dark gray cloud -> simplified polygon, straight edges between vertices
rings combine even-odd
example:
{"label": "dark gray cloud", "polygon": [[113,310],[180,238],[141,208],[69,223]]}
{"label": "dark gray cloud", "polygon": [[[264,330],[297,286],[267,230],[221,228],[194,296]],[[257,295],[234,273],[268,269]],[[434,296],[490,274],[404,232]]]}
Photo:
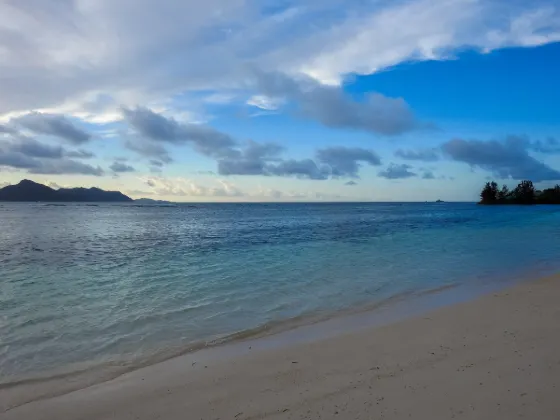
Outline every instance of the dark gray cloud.
{"label": "dark gray cloud", "polygon": [[406,164],[399,164],[391,163],[386,169],[378,173],[379,176],[388,179],[403,179],[417,176],[416,174],[410,171],[411,166]]}
{"label": "dark gray cloud", "polygon": [[328,165],[331,169],[331,176],[336,177],[348,177],[359,178],[358,174],[360,167],[360,162],[364,162],[372,166],[377,166],[381,165],[381,159],[376,153],[371,150],[360,148],[334,147],[319,149],[316,154],[318,162]]}
{"label": "dark gray cloud", "polygon": [[95,154],[89,151],[87,151],[82,149],[78,149],[80,150],[71,151],[67,151],[65,152],[65,156],[74,158],[85,159],[89,159],[95,157]]}
{"label": "dark gray cloud", "polygon": [[181,129],[179,124],[173,119],[169,119],[146,108],[142,107],[135,108],[122,108],[123,115],[127,121],[139,134],[148,139],[178,143],[184,141],[181,138]]}
{"label": "dark gray cloud", "polygon": [[261,144],[249,140],[246,147],[239,150],[236,157],[218,160],[218,174],[223,175],[254,175],[296,177],[317,180],[324,180],[329,178],[348,177],[357,178],[361,161],[371,165],[380,165],[380,158],[376,153],[370,150],[358,148],[334,147],[321,149],[316,152],[316,160],[308,159],[285,159],[280,156],[284,148],[274,143],[267,143]]}
{"label": "dark gray cloud", "polygon": [[403,98],[390,98],[377,93],[369,94],[359,100],[355,100],[343,91],[340,87],[323,85],[310,78],[297,80],[292,79],[281,73],[257,73],[256,89],[263,94],[273,98],[282,98],[293,104],[297,108],[297,113],[305,117],[316,120],[329,127],[362,130],[385,135],[396,135],[416,129],[429,126],[418,121]]}
{"label": "dark gray cloud", "polygon": [[288,159],[272,165],[268,165],[267,170],[270,175],[281,176],[292,176],[299,178],[317,180],[325,180],[329,178],[330,173],[330,169],[324,166],[320,167],[313,160],[309,159],[296,160],[294,159]]}
{"label": "dark gray cloud", "polygon": [[30,169],[34,167],[40,166],[40,161],[31,157],[25,155],[19,152],[13,152],[8,150],[4,150],[0,148],[0,166],[7,166],[12,168],[21,169]]}
{"label": "dark gray cloud", "polygon": [[49,159],[33,158],[17,152],[5,152],[0,149],[0,165],[7,166],[13,168],[26,170],[30,173],[39,174],[78,174],[100,176],[104,173],[100,167],[96,167],[77,161],[65,158],[59,159]]}
{"label": "dark gray cloud", "polygon": [[41,161],[41,166],[28,169],[30,173],[43,174],[77,174],[86,175],[101,176],[105,173],[99,166],[95,167],[94,166],[70,159],[62,159],[58,160]]}
{"label": "dark gray cloud", "polygon": [[[129,124],[145,141],[148,140],[152,142],[165,142],[178,145],[185,144],[189,144],[196,150],[203,155],[218,159],[236,156],[239,152],[235,149],[236,143],[233,138],[226,134],[207,126],[199,124],[186,124],[177,122],[175,119],[165,117],[141,106],[136,108],[123,108],[122,112],[126,120]],[[158,154],[151,156],[158,157]]]}
{"label": "dark gray cloud", "polygon": [[17,139],[13,139],[11,142],[4,145],[4,149],[8,150],[15,153],[20,153],[29,157],[44,158],[52,158],[50,159],[62,158],[66,152],[61,146],[54,146],[42,143],[34,139],[25,137],[22,137]]}
{"label": "dark gray cloud", "polygon": [[270,175],[265,168],[267,165],[267,163],[261,160],[233,159],[226,159],[218,161],[218,174],[223,175]]}
{"label": "dark gray cloud", "polygon": [[152,166],[159,167],[163,167],[164,165],[164,163],[160,161],[156,160],[150,160],[149,162]]}
{"label": "dark gray cloud", "polygon": [[118,173],[135,172],[135,168],[122,162],[116,161],[109,167],[111,169],[110,170],[116,173]]}
{"label": "dark gray cloud", "polygon": [[145,157],[150,158],[155,158],[159,161],[163,163],[170,163],[173,161],[168,152],[162,144],[144,139],[140,138],[136,138],[134,139],[128,139],[125,143],[125,147]]}
{"label": "dark gray cloud", "polygon": [[85,131],[77,127],[68,119],[63,115],[34,112],[12,119],[12,123],[26,128],[38,134],[42,134],[59,137],[73,144],[82,144],[87,142],[91,139],[91,135]]}
{"label": "dark gray cloud", "polygon": [[[362,162],[371,165],[380,165],[380,157],[371,150],[359,148],[334,147],[318,150],[316,159],[287,160],[280,157],[285,148],[275,143],[260,143],[249,141],[241,147],[233,138],[212,128],[203,125],[178,123],[175,119],[165,117],[146,108],[139,107],[132,109],[124,108],[122,112],[128,122],[140,137],[126,141],[126,147],[161,163],[169,163],[171,158],[164,144],[190,145],[199,153],[217,160],[218,174],[223,175],[244,175],[289,176],[313,179],[326,179],[330,177],[357,177]],[[289,79],[281,79],[282,82],[295,83]],[[152,165],[157,168],[162,165]]]}
{"label": "dark gray cloud", "polygon": [[441,146],[443,151],[455,161],[463,162],[474,168],[477,167],[490,172],[495,176],[504,179],[511,178],[516,180],[529,179],[535,182],[560,179],[560,172],[535,159],[528,153],[532,148],[531,143],[524,137],[511,136],[502,141],[494,140],[487,141],[456,139],[450,140]]}
{"label": "dark gray cloud", "polygon": [[351,180],[347,182],[343,185],[350,186],[354,186],[358,185],[357,182],[356,182],[352,180]]}
{"label": "dark gray cloud", "polygon": [[283,147],[277,144],[273,143],[259,143],[249,140],[246,146],[242,151],[241,155],[246,159],[253,160],[261,159],[263,160],[270,161],[279,160],[279,155],[284,151]]}
{"label": "dark gray cloud", "polygon": [[95,167],[69,158],[76,153],[83,157],[80,152],[70,152],[59,146],[54,146],[38,142],[34,139],[25,137],[19,137],[10,141],[0,142],[0,165],[22,170],[26,170],[31,173],[42,174],[79,174],[99,176],[103,174],[103,170],[99,167]]}
{"label": "dark gray cloud", "polygon": [[436,149],[430,149],[410,150],[406,150],[400,149],[395,152],[395,156],[399,157],[406,160],[415,160],[420,161],[431,162],[436,161],[440,159],[440,152]]}
{"label": "dark gray cloud", "polygon": [[94,157],[93,153],[82,149],[76,150],[68,150],[58,145],[52,145],[40,142],[33,138],[17,135],[0,143],[0,147],[4,150],[8,150],[15,153],[20,153],[29,157],[55,159],[64,157],[86,159]]}
{"label": "dark gray cloud", "polygon": [[221,175],[252,175],[275,176],[303,178],[317,180],[327,180],[330,174],[330,170],[327,166],[320,167],[313,160],[309,159],[296,160],[296,159],[278,160],[270,162],[261,159],[249,160],[244,158],[239,160],[231,159],[218,161],[218,173]]}
{"label": "dark gray cloud", "polygon": [[424,171],[422,175],[422,179],[428,179],[430,180],[435,179],[435,176],[433,172],[428,170],[426,171]]}
{"label": "dark gray cloud", "polygon": [[272,143],[258,143],[250,140],[243,149],[237,151],[228,158],[219,160],[218,163],[218,173],[222,175],[271,175],[270,169],[271,163],[280,161],[279,155],[283,150],[282,146]]}

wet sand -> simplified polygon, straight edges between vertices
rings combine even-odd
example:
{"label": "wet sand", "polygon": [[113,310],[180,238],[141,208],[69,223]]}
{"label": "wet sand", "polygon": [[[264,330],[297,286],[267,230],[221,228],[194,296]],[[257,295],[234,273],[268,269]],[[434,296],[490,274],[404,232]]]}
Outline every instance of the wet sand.
{"label": "wet sand", "polygon": [[[54,419],[58,420],[95,419],[406,419],[559,419],[560,411],[560,275],[523,284],[467,302],[440,309],[409,319],[381,327],[373,327],[329,338],[274,349],[254,350],[220,360],[197,358],[196,354],[176,358],[126,374],[110,381],[56,397],[38,400],[0,413],[0,419]],[[32,399],[33,384],[12,390],[0,390],[0,399],[6,407],[22,393]]]}

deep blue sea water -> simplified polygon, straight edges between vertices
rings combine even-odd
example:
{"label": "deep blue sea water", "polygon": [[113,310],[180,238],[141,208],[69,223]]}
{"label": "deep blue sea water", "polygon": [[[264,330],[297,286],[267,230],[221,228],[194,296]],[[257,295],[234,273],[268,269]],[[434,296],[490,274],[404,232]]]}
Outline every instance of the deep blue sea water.
{"label": "deep blue sea water", "polygon": [[138,360],[172,349],[184,349],[197,343],[212,342],[235,333],[285,321],[335,313],[345,309],[387,301],[393,297],[458,284],[481,285],[519,277],[525,273],[552,272],[560,267],[560,207],[482,206],[455,203],[397,204],[203,204],[162,207],[124,204],[68,205],[0,203],[0,378],[38,375],[71,367]]}

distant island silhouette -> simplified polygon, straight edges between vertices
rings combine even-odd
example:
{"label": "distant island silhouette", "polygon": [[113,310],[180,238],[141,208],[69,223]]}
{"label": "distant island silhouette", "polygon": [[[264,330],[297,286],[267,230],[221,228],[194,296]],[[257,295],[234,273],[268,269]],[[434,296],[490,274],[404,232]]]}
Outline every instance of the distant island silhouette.
{"label": "distant island silhouette", "polygon": [[105,191],[98,188],[61,188],[57,190],[41,184],[28,180],[23,180],[15,185],[10,185],[0,189],[0,201],[21,202],[131,202],[135,200],[117,191]]}
{"label": "distant island silhouette", "polygon": [[156,205],[173,204],[172,202],[164,200],[158,200],[146,198],[139,198],[141,199],[136,199],[133,201],[137,204],[148,205]]}
{"label": "distant island silhouette", "polygon": [[517,204],[531,205],[536,204],[560,204],[560,185],[550,188],[542,190],[536,190],[531,180],[524,180],[519,183],[515,189],[511,190],[505,185],[500,189],[495,181],[487,182],[483,188],[480,194],[481,199],[479,204],[490,205]]}

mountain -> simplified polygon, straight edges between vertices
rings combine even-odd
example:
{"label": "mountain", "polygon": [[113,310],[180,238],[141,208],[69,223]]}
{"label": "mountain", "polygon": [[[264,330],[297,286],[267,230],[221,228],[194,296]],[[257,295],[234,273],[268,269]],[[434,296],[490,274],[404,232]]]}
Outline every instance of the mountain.
{"label": "mountain", "polygon": [[56,190],[44,185],[28,180],[22,180],[18,185],[11,185],[0,189],[0,201],[9,201],[32,202],[42,201],[43,202],[133,202],[131,198],[117,191],[106,191],[96,188],[73,188],[69,189],[63,188]]}

